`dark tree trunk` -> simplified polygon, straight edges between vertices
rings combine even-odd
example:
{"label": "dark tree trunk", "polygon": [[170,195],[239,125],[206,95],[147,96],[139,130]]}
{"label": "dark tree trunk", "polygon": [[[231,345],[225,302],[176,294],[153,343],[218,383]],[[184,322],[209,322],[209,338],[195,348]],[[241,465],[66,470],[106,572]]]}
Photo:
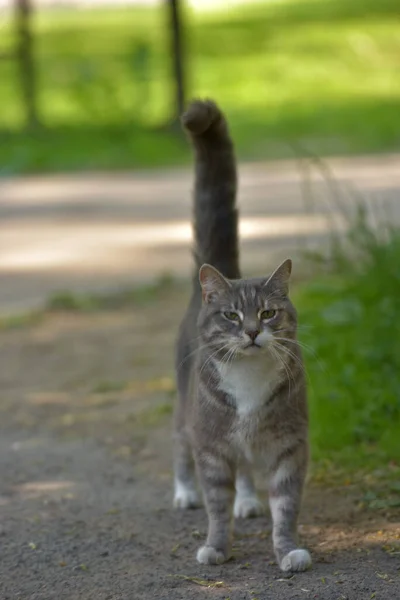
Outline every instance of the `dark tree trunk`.
{"label": "dark tree trunk", "polygon": [[174,120],[178,119],[181,114],[183,113],[185,105],[185,80],[183,50],[182,21],[180,12],[181,8],[179,0],[167,0],[169,7],[170,33],[171,35],[171,48],[173,75],[175,87],[175,97]]}
{"label": "dark tree trunk", "polygon": [[36,102],[36,78],[35,65],[33,51],[33,38],[31,28],[32,5],[30,0],[16,0],[15,8],[17,35],[17,56],[19,64],[20,82],[25,111],[26,125],[29,128],[36,128],[39,124]]}

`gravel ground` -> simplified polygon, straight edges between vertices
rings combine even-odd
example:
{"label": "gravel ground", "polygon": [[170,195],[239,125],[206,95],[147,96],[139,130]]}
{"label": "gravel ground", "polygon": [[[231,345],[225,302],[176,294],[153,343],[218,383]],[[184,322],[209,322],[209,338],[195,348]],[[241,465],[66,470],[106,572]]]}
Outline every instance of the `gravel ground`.
{"label": "gravel ground", "polygon": [[330,487],[309,483],[301,519],[301,537],[314,556],[313,570],[291,577],[283,576],[274,562],[268,517],[236,524],[235,555],[230,563],[217,567],[199,566],[195,561],[195,552],[206,532],[206,517],[203,509],[183,514],[172,510],[170,410],[173,393],[171,346],[183,304],[182,293],[168,292],[162,300],[130,312],[65,315],[50,315],[33,325],[0,332],[0,595],[1,600],[96,600],[201,599],[248,600],[314,598],[325,600],[400,600],[400,523],[398,510],[370,511],[360,501],[362,490],[350,482]]}

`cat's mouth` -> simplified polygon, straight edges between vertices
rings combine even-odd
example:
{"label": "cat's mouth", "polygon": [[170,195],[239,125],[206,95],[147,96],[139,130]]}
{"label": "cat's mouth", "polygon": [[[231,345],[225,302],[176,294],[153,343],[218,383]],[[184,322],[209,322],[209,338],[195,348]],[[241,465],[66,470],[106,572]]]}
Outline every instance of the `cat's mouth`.
{"label": "cat's mouth", "polygon": [[244,351],[249,350],[255,352],[262,349],[262,346],[259,344],[255,342],[250,342],[242,348]]}

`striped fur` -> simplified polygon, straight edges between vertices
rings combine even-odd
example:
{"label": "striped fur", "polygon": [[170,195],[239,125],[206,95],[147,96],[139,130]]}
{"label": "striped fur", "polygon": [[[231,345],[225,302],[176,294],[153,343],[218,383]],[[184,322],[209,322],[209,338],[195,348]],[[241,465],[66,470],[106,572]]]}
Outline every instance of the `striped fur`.
{"label": "striped fur", "polygon": [[297,315],[287,293],[292,262],[286,260],[270,276],[258,279],[239,279],[236,198],[236,163],[226,121],[219,108],[211,101],[195,101],[182,119],[194,147],[196,159],[195,205],[194,210],[195,254],[200,273],[196,275],[192,297],[180,329],[177,347],[176,371],[179,397],[175,413],[175,507],[193,508],[199,505],[195,474],[196,466],[208,514],[209,529],[206,543],[197,553],[199,563],[220,564],[231,556],[232,517],[255,517],[263,512],[263,506],[256,494],[252,472],[255,463],[259,464],[269,487],[269,501],[273,524],[273,545],[279,565],[284,571],[300,571],[310,567],[311,559],[307,551],[298,547],[296,538],[297,522],[308,459],[308,421],[304,372],[300,348],[296,339]]}

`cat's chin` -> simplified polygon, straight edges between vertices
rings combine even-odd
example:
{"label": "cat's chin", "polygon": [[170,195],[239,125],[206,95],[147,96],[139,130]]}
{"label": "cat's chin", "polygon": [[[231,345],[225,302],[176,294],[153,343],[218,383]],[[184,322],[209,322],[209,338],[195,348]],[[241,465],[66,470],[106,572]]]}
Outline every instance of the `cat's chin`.
{"label": "cat's chin", "polygon": [[261,346],[257,345],[250,345],[241,349],[240,352],[243,356],[258,356],[264,353],[265,353],[265,349]]}

